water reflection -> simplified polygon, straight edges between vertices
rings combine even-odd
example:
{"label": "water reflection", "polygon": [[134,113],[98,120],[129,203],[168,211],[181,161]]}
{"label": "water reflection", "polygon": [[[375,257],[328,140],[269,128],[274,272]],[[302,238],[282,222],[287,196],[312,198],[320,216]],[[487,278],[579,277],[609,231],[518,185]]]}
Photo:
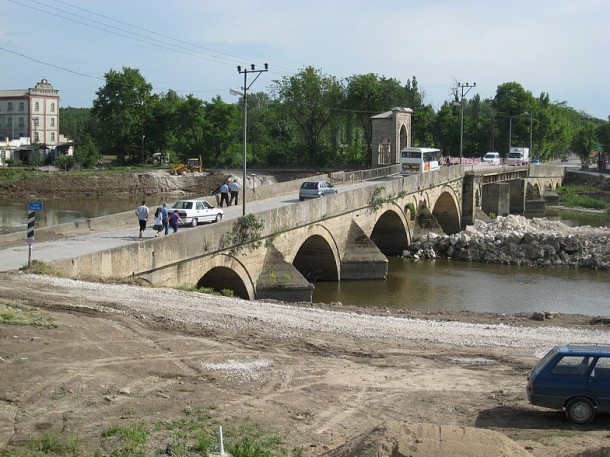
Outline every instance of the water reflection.
{"label": "water reflection", "polygon": [[[94,198],[90,199],[78,198],[66,200],[54,200],[44,201],[43,211],[37,211],[35,223],[38,228],[82,220],[136,209],[140,205],[141,199],[135,198],[119,198],[113,197],[112,199]],[[0,204],[0,233],[8,233],[18,231],[25,231],[27,227],[27,221],[29,201],[8,201],[2,200]],[[151,209],[163,203],[163,196],[157,196],[147,199],[147,204]]]}
{"label": "water reflection", "polygon": [[608,304],[610,293],[610,273],[590,270],[558,269],[470,263],[447,260],[425,261],[416,261],[394,257],[389,259],[389,273],[386,281],[346,281],[339,283],[315,283],[314,302],[341,302],[345,304],[360,306],[383,306],[393,308],[414,308],[434,310],[443,309],[509,313],[539,311],[551,311],[576,314],[596,315],[607,315],[610,311]]}

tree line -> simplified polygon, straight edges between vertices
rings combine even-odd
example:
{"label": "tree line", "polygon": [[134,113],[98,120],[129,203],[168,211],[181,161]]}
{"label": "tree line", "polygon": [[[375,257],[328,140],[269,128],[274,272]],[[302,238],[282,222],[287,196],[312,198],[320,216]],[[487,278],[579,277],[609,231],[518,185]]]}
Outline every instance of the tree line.
{"label": "tree line", "polygon": [[[305,67],[296,74],[273,81],[268,92],[247,93],[247,158],[249,166],[324,167],[367,167],[371,165],[371,117],[397,106],[412,108],[412,145],[439,147],[446,155],[459,156],[462,107],[457,84],[448,100],[436,111],[428,104],[415,76],[403,83],[396,79],[372,74],[356,75],[340,80],[313,67]],[[181,162],[190,157],[202,156],[206,167],[240,167],[243,159],[243,97],[236,103],[226,103],[219,95],[207,102],[191,95],[180,96],[174,90],[156,95],[138,69],[123,67],[121,71],[110,70],[105,76],[105,83],[97,92],[91,108],[60,108],[61,133],[77,141],[74,160],[86,166],[96,163],[102,154],[115,156],[118,164],[150,162],[154,153],[160,153],[174,162]],[[564,102],[552,102],[548,93],[542,93],[537,97],[516,82],[508,82],[498,86],[494,99],[481,99],[479,95],[463,100],[463,157],[480,157],[488,151],[508,152],[509,144],[528,147],[532,143],[533,155],[545,160],[574,152],[585,158],[595,150],[610,150],[610,122],[594,118],[570,107]]]}

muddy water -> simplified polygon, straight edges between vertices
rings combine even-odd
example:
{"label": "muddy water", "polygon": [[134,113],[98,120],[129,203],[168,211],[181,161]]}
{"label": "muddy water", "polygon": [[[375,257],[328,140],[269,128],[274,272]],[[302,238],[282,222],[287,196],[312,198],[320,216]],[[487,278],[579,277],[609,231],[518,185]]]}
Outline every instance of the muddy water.
{"label": "muddy water", "polygon": [[436,310],[442,309],[508,313],[540,311],[549,311],[596,316],[610,316],[610,272],[603,272],[587,270],[559,269],[482,264],[447,260],[419,261],[395,257],[389,259],[389,273],[386,281],[354,281],[315,283],[314,302],[337,302],[359,306],[380,306],[394,308],[412,308]]}

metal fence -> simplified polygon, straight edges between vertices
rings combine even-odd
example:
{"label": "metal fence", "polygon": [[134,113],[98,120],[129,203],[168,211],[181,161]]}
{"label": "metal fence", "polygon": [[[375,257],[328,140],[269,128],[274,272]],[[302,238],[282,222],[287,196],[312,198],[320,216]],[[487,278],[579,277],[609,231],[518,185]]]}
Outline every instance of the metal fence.
{"label": "metal fence", "polygon": [[329,178],[335,182],[341,182],[343,183],[365,181],[379,178],[387,176],[399,174],[400,168],[400,164],[394,164],[389,166],[364,170],[350,171],[342,171],[330,173]]}

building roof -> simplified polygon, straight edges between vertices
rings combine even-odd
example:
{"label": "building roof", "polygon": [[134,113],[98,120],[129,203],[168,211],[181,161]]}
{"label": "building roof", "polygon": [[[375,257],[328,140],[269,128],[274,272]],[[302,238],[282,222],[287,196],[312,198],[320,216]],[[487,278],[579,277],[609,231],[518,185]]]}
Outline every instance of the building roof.
{"label": "building roof", "polygon": [[17,97],[24,97],[28,95],[28,89],[20,89],[18,90],[0,90],[0,98]]}
{"label": "building roof", "polygon": [[413,111],[411,108],[399,107],[395,107],[388,111],[384,112],[377,115],[371,116],[371,119],[383,119],[390,118],[392,117],[394,112],[398,111],[406,113],[413,113]]}

